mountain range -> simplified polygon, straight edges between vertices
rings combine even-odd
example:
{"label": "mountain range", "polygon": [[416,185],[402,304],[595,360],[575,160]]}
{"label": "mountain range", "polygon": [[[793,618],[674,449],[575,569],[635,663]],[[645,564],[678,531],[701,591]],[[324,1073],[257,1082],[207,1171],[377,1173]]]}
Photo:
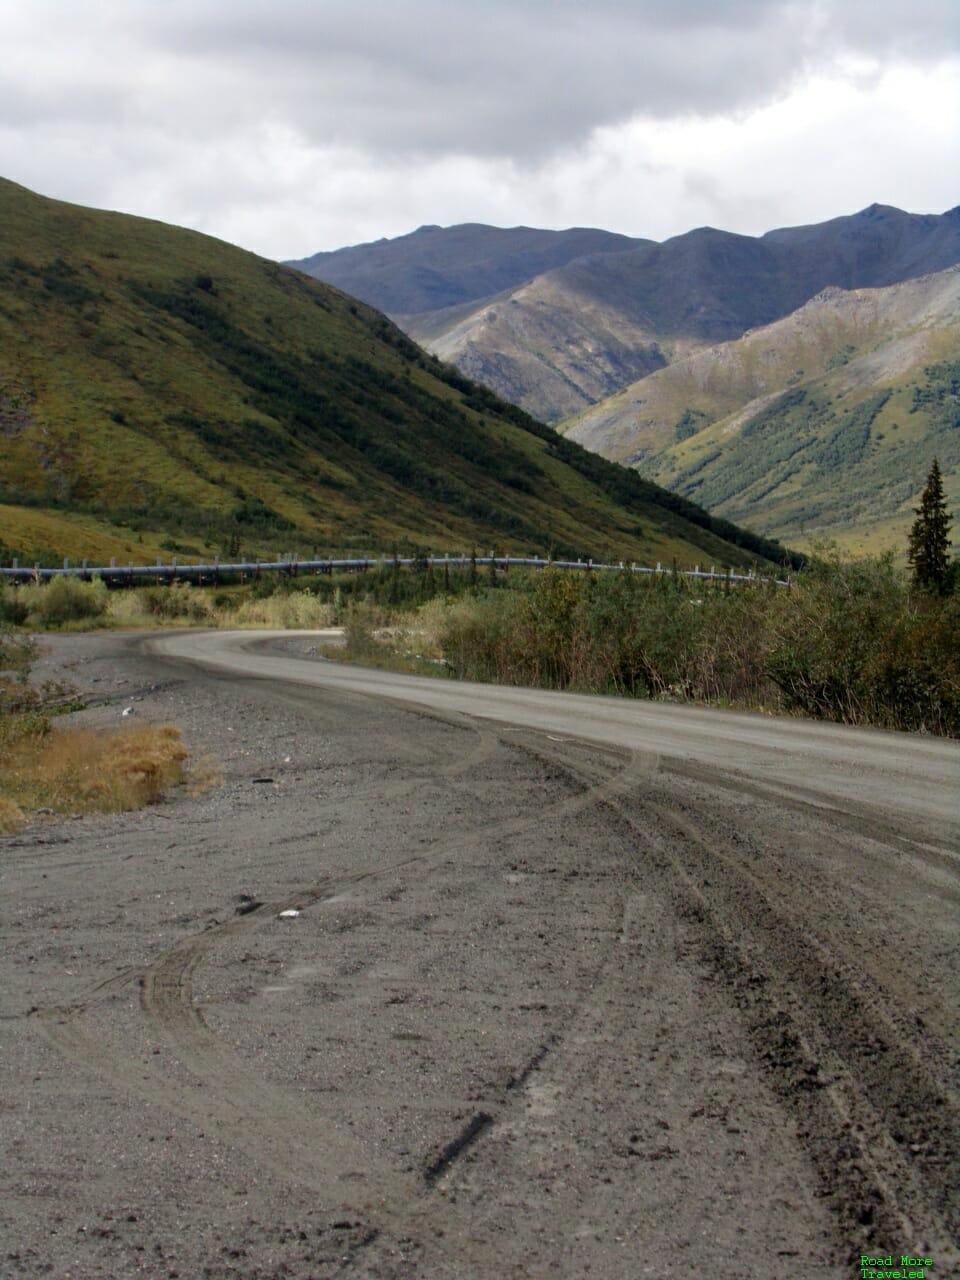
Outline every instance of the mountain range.
{"label": "mountain range", "polygon": [[[194,232],[139,218],[65,205],[0,179],[0,556],[49,562],[61,557],[142,561],[163,552],[194,556],[388,550],[395,545],[442,550],[488,550],[740,565],[781,554],[781,549],[577,445],[420,349],[379,311],[289,268]],[[596,241],[574,235],[570,253]]]}
{"label": "mountain range", "polygon": [[335,286],[389,314],[408,314],[445,309],[494,295],[527,282],[531,277],[562,266],[579,258],[631,249],[651,242],[599,230],[575,228],[563,231],[538,230],[524,227],[505,229],[479,224],[466,224],[452,227],[424,226],[409,235],[312,255],[286,264]]}
{"label": "mountain range", "polygon": [[629,465],[733,520],[741,520],[796,545],[827,535],[848,551],[869,552],[906,545],[906,533],[933,455],[939,458],[950,500],[960,499],[960,266],[883,288],[848,290],[829,287],[788,316],[731,342],[700,349],[580,414],[566,426],[569,437]]}
{"label": "mountain range", "polygon": [[[299,265],[388,310],[402,328],[438,356],[593,449],[780,537],[856,532],[852,545],[869,550],[900,537],[933,452],[940,450],[949,489],[960,483],[949,419],[951,363],[960,358],[952,294],[938,277],[960,261],[960,206],[941,215],[922,215],[874,204],[853,215],[749,237],[703,227],[663,242],[633,241],[626,245],[602,232],[509,230],[481,227],[423,228],[409,236],[305,260]],[[807,388],[808,380],[828,376],[850,399],[890,393],[876,416],[870,466],[853,450],[819,452],[812,446],[792,450],[806,462],[791,471],[782,458],[796,424],[798,392],[832,400],[830,386]],[[843,416],[810,411],[804,421],[818,420],[817,437],[843,436]],[[909,454],[875,439],[895,420],[901,443],[911,438]],[[799,337],[816,327],[815,353]],[[915,390],[920,400],[909,414],[893,393],[912,403]],[[907,281],[917,286],[900,295],[894,287]],[[886,358],[874,357],[873,346],[889,347]],[[720,445],[737,435],[737,451]],[[763,410],[763,425],[745,428]],[[746,375],[760,360],[766,372]],[[705,382],[723,392],[703,394]]]}
{"label": "mountain range", "polygon": [[317,255],[291,264],[383,310],[417,341],[544,421],[557,422],[695,348],[733,339],[788,314],[826,287],[861,288],[887,285],[942,269],[960,261],[960,207],[942,215],[915,215],[877,204],[857,214],[813,226],[785,228],[755,238],[702,227],[659,244],[580,229],[553,232],[519,228],[504,230],[478,225],[422,228],[408,236]]}

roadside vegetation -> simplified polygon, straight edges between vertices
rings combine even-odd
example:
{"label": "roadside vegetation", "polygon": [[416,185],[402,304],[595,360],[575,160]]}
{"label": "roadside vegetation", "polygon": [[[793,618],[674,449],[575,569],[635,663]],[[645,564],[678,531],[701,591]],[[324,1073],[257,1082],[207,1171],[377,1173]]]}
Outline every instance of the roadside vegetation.
{"label": "roadside vegetation", "polygon": [[[785,585],[759,579],[751,584],[689,579],[674,573],[522,571],[470,564],[459,570],[439,570],[421,556],[410,569],[389,563],[363,574],[270,579],[215,590],[179,584],[109,592],[102,584],[61,578],[46,585],[0,590],[0,618],[21,628],[191,625],[345,629],[344,647],[327,650],[331,657],[462,679],[697,703],[799,715],[859,725],[960,736],[960,562],[954,561],[932,582],[889,557],[847,562],[828,549],[815,556]],[[933,504],[934,532],[941,553],[945,537],[939,505]]]}
{"label": "roadside vegetation", "polygon": [[[849,562],[825,550],[786,584],[704,582],[673,574],[573,573],[551,570],[528,575],[479,574],[456,594],[440,590],[424,601],[409,600],[398,609],[369,598],[346,606],[346,648],[327,651],[330,656],[471,680],[694,703],[806,716],[850,724],[960,736],[960,561],[933,590],[889,557]],[[407,590],[416,595],[417,576],[410,574]]]}
{"label": "roadside vegetation", "polygon": [[30,635],[18,634],[0,620],[0,833],[18,830],[36,812],[62,813],[117,812],[138,808],[157,801],[173,787],[187,780],[188,753],[175,726],[140,724],[109,729],[67,725],[63,714],[79,708],[70,690],[58,685],[37,686],[29,680],[36,655],[36,642]]}
{"label": "roadside vegetation", "polygon": [[500,601],[487,594],[451,604],[434,633],[434,645],[456,677],[800,714],[840,722],[960,736],[960,594],[941,595],[919,588],[889,559],[848,563],[832,558],[813,562],[786,587],[703,585],[679,577],[641,578],[626,574],[575,576],[550,573]]}

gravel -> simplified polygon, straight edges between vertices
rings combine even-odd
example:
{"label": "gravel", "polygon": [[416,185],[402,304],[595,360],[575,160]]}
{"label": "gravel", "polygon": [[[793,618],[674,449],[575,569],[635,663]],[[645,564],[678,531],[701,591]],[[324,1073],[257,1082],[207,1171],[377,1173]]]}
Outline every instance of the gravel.
{"label": "gravel", "polygon": [[48,638],[37,676],[69,678],[92,700],[81,719],[120,726],[122,713],[179,726],[190,749],[217,762],[223,782],[128,816],[40,817],[23,833],[0,838],[3,884],[0,1277],[367,1278],[441,1280],[518,1277],[852,1277],[859,1253],[930,1255],[934,1280],[955,1274],[957,1134],[956,866],[937,847],[890,824],[861,829],[838,810],[735,789],[723,770],[349,693],[218,673],[143,652],[134,637],[107,633]]}

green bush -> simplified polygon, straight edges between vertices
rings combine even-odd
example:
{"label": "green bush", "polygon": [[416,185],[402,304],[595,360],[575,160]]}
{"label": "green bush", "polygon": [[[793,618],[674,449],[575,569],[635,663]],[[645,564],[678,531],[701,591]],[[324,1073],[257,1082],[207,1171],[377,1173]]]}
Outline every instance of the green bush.
{"label": "green bush", "polygon": [[836,721],[960,736],[960,596],[941,598],[916,590],[891,559],[846,563],[835,558],[813,563],[788,587],[695,582],[670,575],[656,578],[619,574],[567,574],[549,569],[524,588],[459,599],[446,613],[440,643],[450,670],[461,678],[785,710]]}
{"label": "green bush", "polygon": [[57,576],[42,584],[21,589],[28,611],[26,620],[30,626],[40,628],[61,627],[67,624],[94,620],[99,618],[106,612],[108,596],[106,585],[99,578],[89,583],[73,577]]}
{"label": "green bush", "polygon": [[918,589],[888,558],[845,564],[836,559],[809,569],[778,601],[770,619],[766,670],[783,693],[785,707],[813,716],[848,723],[960,735],[960,604],[955,597],[940,600]]}
{"label": "green bush", "polygon": [[27,619],[29,609],[22,589],[15,586],[0,585],[0,626],[23,626]]}
{"label": "green bush", "polygon": [[0,620],[0,724],[8,716],[25,710],[37,699],[28,682],[31,669],[36,653],[35,643],[27,637],[14,632]]}

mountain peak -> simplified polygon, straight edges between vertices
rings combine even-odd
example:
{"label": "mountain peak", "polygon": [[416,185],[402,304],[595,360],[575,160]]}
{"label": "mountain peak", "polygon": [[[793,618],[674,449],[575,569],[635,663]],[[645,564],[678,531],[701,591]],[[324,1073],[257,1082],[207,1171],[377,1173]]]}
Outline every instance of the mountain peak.
{"label": "mountain peak", "polygon": [[557,230],[465,224],[444,228],[430,227],[370,249],[345,250],[301,268],[392,315],[415,340],[543,420],[555,423],[583,410],[695,346],[731,340],[794,311],[827,287],[862,290],[942,271],[960,259],[960,231],[956,217],[913,214],[876,201],[860,211],[815,224],[785,227],[754,237],[704,225],[656,244],[589,228]]}

